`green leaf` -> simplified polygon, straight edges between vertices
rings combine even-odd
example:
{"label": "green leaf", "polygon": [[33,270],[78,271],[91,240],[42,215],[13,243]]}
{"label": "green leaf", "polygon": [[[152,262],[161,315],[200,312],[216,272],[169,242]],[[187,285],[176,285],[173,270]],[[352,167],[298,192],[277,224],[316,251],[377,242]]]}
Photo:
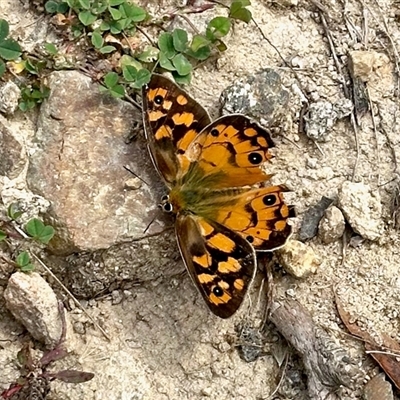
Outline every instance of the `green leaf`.
{"label": "green leaf", "polygon": [[34,218],[27,223],[25,227],[27,233],[32,237],[39,237],[45,226],[43,222],[40,220],[36,218]]}
{"label": "green leaf", "polygon": [[135,83],[132,86],[136,88],[140,88],[144,85],[150,82],[151,74],[149,70],[145,69],[140,69],[137,74]]}
{"label": "green leaf", "polygon": [[80,13],[79,11],[78,17],[80,21],[84,26],[88,26],[92,24],[96,21],[97,17],[97,16],[88,11],[81,11]]}
{"label": "green leaf", "polygon": [[120,64],[122,68],[123,68],[128,65],[132,66],[137,70],[143,69],[142,68],[142,64],[132,57],[128,55],[123,55],[120,60]]}
{"label": "green leaf", "polygon": [[176,56],[171,59],[171,61],[179,75],[183,76],[187,75],[191,72],[192,68],[191,64],[186,57],[182,54],[177,54]]}
{"label": "green leaf", "polygon": [[202,35],[195,35],[192,40],[190,47],[185,53],[190,56],[198,60],[203,60],[207,59],[210,55],[211,54],[211,50],[210,46],[211,42],[205,37]]}
{"label": "green leaf", "polygon": [[10,219],[15,220],[19,218],[22,214],[22,210],[21,212],[19,206],[17,203],[11,203],[8,207],[7,211],[7,215]]}
{"label": "green leaf", "polygon": [[20,46],[15,40],[11,39],[6,39],[0,42],[0,57],[1,57],[6,60],[14,60],[18,58],[21,54],[22,50]]}
{"label": "green leaf", "polygon": [[124,14],[125,13],[126,17],[131,19],[131,21],[136,22],[141,22],[145,20],[147,16],[147,15],[146,11],[142,8],[132,4],[126,3],[121,4],[120,9],[123,9]]}
{"label": "green leaf", "polygon": [[122,15],[120,11],[114,8],[110,7],[108,8],[110,9],[108,9],[110,13],[112,18],[113,18],[113,20],[117,21],[121,19],[122,17]]}
{"label": "green leaf", "polygon": [[164,69],[169,70],[167,71],[172,71],[176,70],[172,63],[166,56],[164,53],[165,52],[160,52],[159,55],[159,60],[160,66]]}
{"label": "green leaf", "polygon": [[211,53],[211,49],[210,46],[204,46],[206,47],[202,47],[195,52],[190,49],[184,53],[187,54],[189,56],[201,61],[205,60],[209,57]]}
{"label": "green leaf", "polygon": [[112,97],[117,98],[123,98],[125,95],[125,90],[123,86],[121,85],[116,85],[111,88],[110,87],[108,91]]}
{"label": "green leaf", "polygon": [[195,35],[192,40],[191,44],[190,45],[190,49],[195,52],[200,49],[200,48],[205,47],[210,45],[210,42],[205,36],[201,35]]}
{"label": "green leaf", "polygon": [[102,21],[99,28],[102,31],[106,31],[110,29],[110,24],[108,22],[104,21]]}
{"label": "green leaf", "polygon": [[134,82],[136,79],[138,70],[134,67],[130,65],[127,65],[122,68],[122,70],[123,76],[127,82]]}
{"label": "green leaf", "polygon": [[6,233],[1,230],[0,231],[0,242],[6,239],[7,235]]}
{"label": "green leaf", "polygon": [[109,5],[112,6],[117,6],[125,2],[127,0],[109,0]]}
{"label": "green leaf", "polygon": [[49,242],[53,237],[55,232],[53,227],[49,225],[45,226],[41,234],[37,239],[41,242],[45,244],[48,244]]}
{"label": "green leaf", "polygon": [[211,20],[208,25],[206,29],[206,37],[213,42],[218,39],[224,36],[226,36],[229,31],[231,27],[231,23],[229,19],[230,18],[223,17],[219,16],[221,17],[216,17]]}
{"label": "green leaf", "polygon": [[37,75],[37,71],[36,66],[31,62],[32,61],[28,59],[26,60],[25,61],[25,68],[28,72],[32,74]]}
{"label": "green leaf", "polygon": [[133,32],[134,31],[134,27],[130,18],[123,18],[118,21],[118,22],[121,28],[121,30],[129,29]]}
{"label": "green leaf", "polygon": [[32,237],[37,240],[45,244],[47,244],[51,239],[54,235],[54,229],[52,226],[48,225],[44,225],[44,223],[40,220],[36,218],[35,218],[27,222],[25,228],[26,232]]}
{"label": "green leaf", "polygon": [[111,88],[116,85],[117,85],[119,78],[118,74],[114,72],[110,72],[105,75],[104,80],[105,85],[107,88]]}
{"label": "green leaf", "polygon": [[26,252],[28,251],[23,251],[17,256],[16,261],[17,265],[21,267],[28,265],[30,262],[30,258],[28,253]]}
{"label": "green leaf", "polygon": [[148,46],[144,51],[137,56],[137,59],[143,62],[148,63],[152,62],[158,59],[159,49],[152,46]]}
{"label": "green leaf", "polygon": [[103,54],[107,54],[111,53],[117,49],[114,46],[108,45],[103,47],[98,51]]}
{"label": "green leaf", "polygon": [[94,31],[92,34],[91,41],[93,45],[96,49],[100,49],[103,45],[104,44],[104,40],[102,36],[98,31]]}
{"label": "green leaf", "polygon": [[187,49],[188,41],[188,36],[186,31],[182,29],[175,29],[172,34],[174,48],[179,52],[183,52]]}
{"label": "green leaf", "polygon": [[44,49],[51,55],[56,55],[58,52],[58,50],[56,46],[52,43],[45,43],[44,45]]}
{"label": "green leaf", "polygon": [[4,74],[6,70],[6,66],[4,62],[2,62],[4,61],[0,59],[0,77]]}
{"label": "green leaf", "polygon": [[45,4],[45,9],[47,13],[56,13],[58,10],[58,6],[59,4],[55,1],[47,1]]}
{"label": "green leaf", "polygon": [[227,50],[227,46],[222,40],[218,40],[217,42],[217,44],[218,42],[217,47],[220,52],[223,52]]}
{"label": "green leaf", "polygon": [[233,18],[234,19],[241,20],[247,23],[251,21],[252,15],[250,11],[244,7],[250,5],[250,1],[246,0],[240,0],[238,1],[233,1],[230,8],[229,17]]}
{"label": "green leaf", "polygon": [[122,29],[122,27],[120,23],[120,21],[110,21],[110,32],[115,35],[121,33]]}
{"label": "green leaf", "polygon": [[89,10],[90,8],[90,0],[79,0],[79,3],[82,8],[86,10]]}
{"label": "green leaf", "polygon": [[64,3],[59,4],[57,8],[57,13],[64,14],[69,10],[69,5],[67,3],[63,2]]}
{"label": "green leaf", "polygon": [[19,269],[23,272],[32,272],[35,268],[33,264],[29,263],[27,265],[19,267],[21,268]]}
{"label": "green leaf", "polygon": [[176,51],[174,47],[173,39],[172,34],[168,33],[162,33],[159,35],[158,42],[158,46],[162,53],[164,53],[164,56],[170,59],[171,58],[176,55]]}
{"label": "green leaf", "polygon": [[191,73],[187,74],[188,75],[182,76],[180,75],[175,72],[172,73],[175,81],[179,84],[190,84],[192,77]]}
{"label": "green leaf", "polygon": [[18,255],[16,259],[16,263],[19,267],[22,272],[30,272],[34,270],[34,266],[31,262],[29,254],[25,251],[23,251]]}
{"label": "green leaf", "polygon": [[91,12],[96,15],[100,17],[100,14],[103,14],[107,9],[109,5],[106,1],[103,1],[103,3],[99,2],[92,3],[91,6]]}
{"label": "green leaf", "polygon": [[4,40],[8,35],[9,33],[9,25],[7,21],[3,19],[0,19],[0,41]]}

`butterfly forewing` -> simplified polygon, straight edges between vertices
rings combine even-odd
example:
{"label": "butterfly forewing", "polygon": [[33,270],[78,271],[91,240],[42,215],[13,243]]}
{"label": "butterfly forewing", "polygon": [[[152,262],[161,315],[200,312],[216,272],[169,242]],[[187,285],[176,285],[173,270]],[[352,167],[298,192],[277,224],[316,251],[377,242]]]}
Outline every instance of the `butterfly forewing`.
{"label": "butterfly forewing", "polygon": [[182,179],[182,185],[188,186],[193,185],[206,185],[213,184],[213,188],[218,189],[251,185],[268,180],[272,176],[265,173],[260,166],[272,157],[268,150],[275,146],[268,131],[244,115],[235,114],[222,117],[208,125],[193,141],[186,152],[186,156],[192,163],[191,167],[188,172]]}
{"label": "butterfly forewing", "polygon": [[190,143],[192,142],[200,131],[210,123],[210,119],[207,112],[194,100],[190,96],[171,81],[163,76],[154,74],[149,84],[143,87],[143,112],[145,132],[150,152],[154,163],[158,171],[170,187],[175,184],[176,178],[178,174],[182,174],[182,167],[179,159],[185,152]]}
{"label": "butterfly forewing", "polygon": [[216,315],[222,318],[228,318],[236,312],[242,303],[254,276],[256,267],[256,259],[253,247],[240,235],[215,222],[190,214],[182,213],[177,216],[176,225],[176,231],[179,247],[189,273],[211,311]]}

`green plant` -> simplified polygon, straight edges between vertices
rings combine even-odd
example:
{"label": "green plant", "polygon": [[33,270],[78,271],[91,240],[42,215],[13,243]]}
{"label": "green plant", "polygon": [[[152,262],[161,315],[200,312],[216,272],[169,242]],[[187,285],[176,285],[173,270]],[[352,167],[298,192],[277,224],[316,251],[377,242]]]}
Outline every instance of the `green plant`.
{"label": "green plant", "polygon": [[[18,240],[22,238],[27,238],[29,237],[38,242],[47,245],[53,236],[55,232],[53,227],[49,225],[45,225],[41,220],[34,218],[28,221],[25,226],[25,232],[16,227],[15,221],[23,214],[17,203],[11,203],[7,209],[7,214],[10,221],[2,221],[1,224],[0,237],[0,241],[7,241],[8,245],[11,246],[11,242],[7,239],[13,238]],[[9,263],[17,267],[24,272],[29,272],[33,270],[34,266],[31,261],[28,251],[22,250],[18,255],[13,263],[10,259]]]}
{"label": "green plant", "polygon": [[[207,23],[204,32],[195,32],[191,36],[185,29],[176,29],[171,32],[162,32],[155,43],[144,46],[140,42],[130,41],[134,34],[153,22],[146,10],[132,3],[128,0],[48,0],[45,5],[46,11],[50,13],[68,13],[68,18],[71,23],[71,31],[74,36],[78,35],[89,39],[93,49],[104,57],[112,57],[113,53],[121,53],[121,57],[113,58],[121,61],[112,70],[105,74],[101,90],[119,98],[124,96],[126,87],[137,89],[149,82],[150,75],[148,71],[156,68],[171,72],[175,80],[180,83],[190,83],[193,68],[199,63],[205,61],[212,55],[226,50],[227,46],[222,40],[231,30],[233,20],[250,21],[251,13],[246,7],[251,4],[249,0],[236,0],[231,3],[228,17],[218,16]],[[173,18],[179,14],[173,13],[166,18]],[[203,10],[214,6],[206,5]]]}
{"label": "green plant", "polygon": [[16,261],[16,263],[22,272],[30,272],[34,270],[34,266],[31,262],[30,257],[27,251],[23,251],[17,256]]}
{"label": "green plant", "polygon": [[40,219],[34,218],[28,222],[25,226],[26,233],[34,239],[44,244],[48,244],[54,235],[55,232],[53,227],[49,225],[45,225]]}
{"label": "green plant", "polygon": [[33,108],[37,105],[42,103],[44,99],[48,97],[50,93],[50,89],[45,86],[40,86],[34,85],[30,87],[26,86],[22,88],[21,93],[21,98],[19,103],[19,107],[21,111],[25,111],[29,110]]}
{"label": "green plant", "polygon": [[7,21],[3,19],[0,19],[0,78],[4,74],[6,70],[6,66],[5,61],[15,60],[22,55],[22,51],[20,45],[13,39],[8,37],[9,33],[9,25]]}

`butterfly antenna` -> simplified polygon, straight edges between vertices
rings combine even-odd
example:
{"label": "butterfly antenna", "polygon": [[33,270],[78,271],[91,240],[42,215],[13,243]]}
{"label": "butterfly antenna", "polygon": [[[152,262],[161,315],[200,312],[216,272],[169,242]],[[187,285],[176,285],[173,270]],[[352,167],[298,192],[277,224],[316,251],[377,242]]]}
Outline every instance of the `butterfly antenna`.
{"label": "butterfly antenna", "polygon": [[154,216],[143,232],[144,235],[148,230],[155,220],[157,216]]}
{"label": "butterfly antenna", "polygon": [[125,170],[127,170],[129,172],[141,181],[148,186],[150,185],[143,179],[135,173],[132,170],[125,166],[123,166]]}

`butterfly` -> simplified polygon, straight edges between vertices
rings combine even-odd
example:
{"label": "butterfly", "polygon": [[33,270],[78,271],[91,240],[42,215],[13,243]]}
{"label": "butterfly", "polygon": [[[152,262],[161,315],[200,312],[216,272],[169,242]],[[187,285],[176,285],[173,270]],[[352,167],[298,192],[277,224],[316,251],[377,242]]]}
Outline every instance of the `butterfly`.
{"label": "butterfly", "polygon": [[142,88],[144,130],[151,158],[156,169],[169,190],[169,194],[163,197],[161,205],[164,211],[176,215],[175,229],[180,252],[190,275],[210,310],[220,318],[229,318],[239,309],[252,282],[257,268],[256,251],[271,251],[284,245],[292,231],[287,219],[294,216],[294,208],[285,204],[282,193],[289,191],[284,185],[262,187],[262,183],[269,180],[273,176],[264,172],[261,166],[272,157],[269,150],[274,144],[268,131],[246,116],[238,114],[226,115],[212,122],[206,110],[177,85],[162,75],[153,74],[149,83]]}

